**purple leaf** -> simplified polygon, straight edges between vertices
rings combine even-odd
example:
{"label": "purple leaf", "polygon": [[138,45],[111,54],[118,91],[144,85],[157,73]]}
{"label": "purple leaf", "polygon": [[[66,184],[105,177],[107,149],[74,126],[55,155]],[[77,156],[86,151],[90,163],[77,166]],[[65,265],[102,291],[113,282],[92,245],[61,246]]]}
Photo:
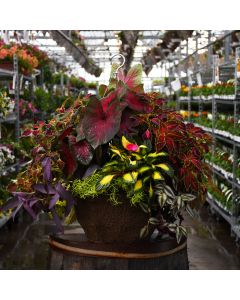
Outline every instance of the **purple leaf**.
{"label": "purple leaf", "polygon": [[55,188],[52,188],[54,187],[50,184],[47,184],[45,185],[47,193],[50,194],[55,194],[56,193]]}
{"label": "purple leaf", "polygon": [[48,191],[46,189],[46,185],[42,184],[36,184],[31,187],[34,189],[34,190],[44,194],[48,194]]}
{"label": "purple leaf", "polygon": [[42,161],[43,173],[43,177],[46,182],[50,182],[52,181],[51,166],[51,158],[49,157],[45,157]]}
{"label": "purple leaf", "polygon": [[23,206],[25,209],[26,210],[27,210],[30,215],[31,215],[33,219],[37,219],[35,218],[37,217],[35,213],[31,207],[29,207],[28,203],[24,202],[23,205]]}
{"label": "purple leaf", "polygon": [[32,205],[34,205],[40,200],[36,198],[32,198],[29,202],[29,206],[32,207],[34,206]]}
{"label": "purple leaf", "polygon": [[55,224],[56,224],[58,230],[62,233],[64,232],[64,229],[61,223],[61,221],[55,210],[56,209],[51,209],[51,210]]}
{"label": "purple leaf", "polygon": [[58,200],[59,200],[60,195],[57,193],[51,198],[49,205],[49,209],[53,208]]}
{"label": "purple leaf", "polygon": [[57,192],[60,196],[60,198],[67,201],[67,205],[66,207],[65,214],[68,215],[70,211],[72,206],[73,206],[75,201],[71,193],[64,188],[61,184],[62,183],[58,183],[55,187],[55,188]]}
{"label": "purple leaf", "polygon": [[13,219],[14,220],[16,215],[23,205],[23,203],[20,203],[14,211],[11,216]]}
{"label": "purple leaf", "polygon": [[96,164],[91,164],[87,169],[84,174],[82,178],[83,179],[84,179],[89,176],[93,174],[96,170],[100,169],[100,166]]}
{"label": "purple leaf", "polygon": [[6,211],[9,209],[13,209],[18,206],[19,202],[18,198],[16,197],[13,198],[8,201],[1,207],[1,211],[5,212]]}

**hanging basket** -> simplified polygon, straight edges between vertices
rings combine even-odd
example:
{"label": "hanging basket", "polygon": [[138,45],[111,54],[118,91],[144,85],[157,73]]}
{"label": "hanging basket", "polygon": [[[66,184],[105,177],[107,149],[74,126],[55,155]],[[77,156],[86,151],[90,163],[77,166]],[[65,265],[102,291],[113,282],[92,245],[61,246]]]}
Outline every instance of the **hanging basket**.
{"label": "hanging basket", "polygon": [[12,62],[4,61],[0,61],[0,69],[8,71],[13,71],[14,67],[13,69],[13,63]]}

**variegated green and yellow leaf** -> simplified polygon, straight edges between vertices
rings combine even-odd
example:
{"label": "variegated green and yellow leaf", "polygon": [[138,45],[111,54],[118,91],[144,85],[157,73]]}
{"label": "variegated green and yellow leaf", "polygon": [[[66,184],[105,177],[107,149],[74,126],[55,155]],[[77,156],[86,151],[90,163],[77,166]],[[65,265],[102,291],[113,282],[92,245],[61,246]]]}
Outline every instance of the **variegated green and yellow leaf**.
{"label": "variegated green and yellow leaf", "polygon": [[154,171],[152,175],[152,178],[155,180],[164,180],[164,179],[160,172],[156,171]]}
{"label": "variegated green and yellow leaf", "polygon": [[142,180],[137,180],[136,185],[135,183],[134,190],[135,192],[141,190],[143,186]]}
{"label": "variegated green and yellow leaf", "polygon": [[132,183],[136,181],[138,174],[138,172],[130,172],[123,175],[123,180],[127,182]]}
{"label": "variegated green and yellow leaf", "polygon": [[143,166],[139,169],[139,173],[143,173],[151,169],[149,166]]}
{"label": "variegated green and yellow leaf", "polygon": [[136,153],[135,153],[130,154],[136,158],[136,160],[142,160],[142,156]]}
{"label": "variegated green and yellow leaf", "polygon": [[135,166],[137,163],[137,161],[135,160],[131,160],[130,158],[130,165],[131,165]]}
{"label": "variegated green and yellow leaf", "polygon": [[151,182],[150,181],[149,193],[149,197],[152,198],[153,196],[153,190]]}
{"label": "variegated green and yellow leaf", "polygon": [[102,190],[100,189],[104,188],[108,187],[110,183],[114,177],[116,175],[107,175],[103,177],[99,182],[96,188],[96,190]]}
{"label": "variegated green and yellow leaf", "polygon": [[169,155],[165,152],[158,152],[160,153],[155,152],[153,153],[148,154],[148,157],[153,158],[159,157],[161,156],[165,156]]}
{"label": "variegated green and yellow leaf", "polygon": [[160,168],[170,175],[174,173],[173,172],[172,166],[171,168],[168,164],[163,163],[159,164],[155,165],[155,166]]}

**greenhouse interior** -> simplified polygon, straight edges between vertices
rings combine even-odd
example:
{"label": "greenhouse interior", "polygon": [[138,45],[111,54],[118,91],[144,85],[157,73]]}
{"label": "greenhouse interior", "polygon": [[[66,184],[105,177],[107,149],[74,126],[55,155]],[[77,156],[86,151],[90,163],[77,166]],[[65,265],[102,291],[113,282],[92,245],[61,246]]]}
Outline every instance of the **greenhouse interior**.
{"label": "greenhouse interior", "polygon": [[228,270],[240,269],[240,35],[239,30],[0,30],[0,270]]}

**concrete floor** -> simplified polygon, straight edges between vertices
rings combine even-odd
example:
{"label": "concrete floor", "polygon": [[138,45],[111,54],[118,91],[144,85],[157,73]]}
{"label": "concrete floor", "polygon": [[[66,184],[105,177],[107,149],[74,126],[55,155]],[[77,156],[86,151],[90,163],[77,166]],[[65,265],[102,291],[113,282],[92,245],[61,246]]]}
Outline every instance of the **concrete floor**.
{"label": "concrete floor", "polygon": [[[203,207],[197,219],[192,219],[186,215],[184,224],[188,227],[188,251],[190,267],[191,270],[217,270],[240,269],[240,248],[238,248],[233,238],[231,238],[229,225],[223,220],[216,221],[216,218],[209,214],[207,207]],[[55,225],[50,221],[41,215],[37,221],[32,222],[29,216],[24,215],[24,222],[20,219],[18,223],[6,226],[0,229],[0,269],[47,269],[49,256],[48,235],[54,231]],[[67,228],[69,232],[79,227],[76,223]]]}

